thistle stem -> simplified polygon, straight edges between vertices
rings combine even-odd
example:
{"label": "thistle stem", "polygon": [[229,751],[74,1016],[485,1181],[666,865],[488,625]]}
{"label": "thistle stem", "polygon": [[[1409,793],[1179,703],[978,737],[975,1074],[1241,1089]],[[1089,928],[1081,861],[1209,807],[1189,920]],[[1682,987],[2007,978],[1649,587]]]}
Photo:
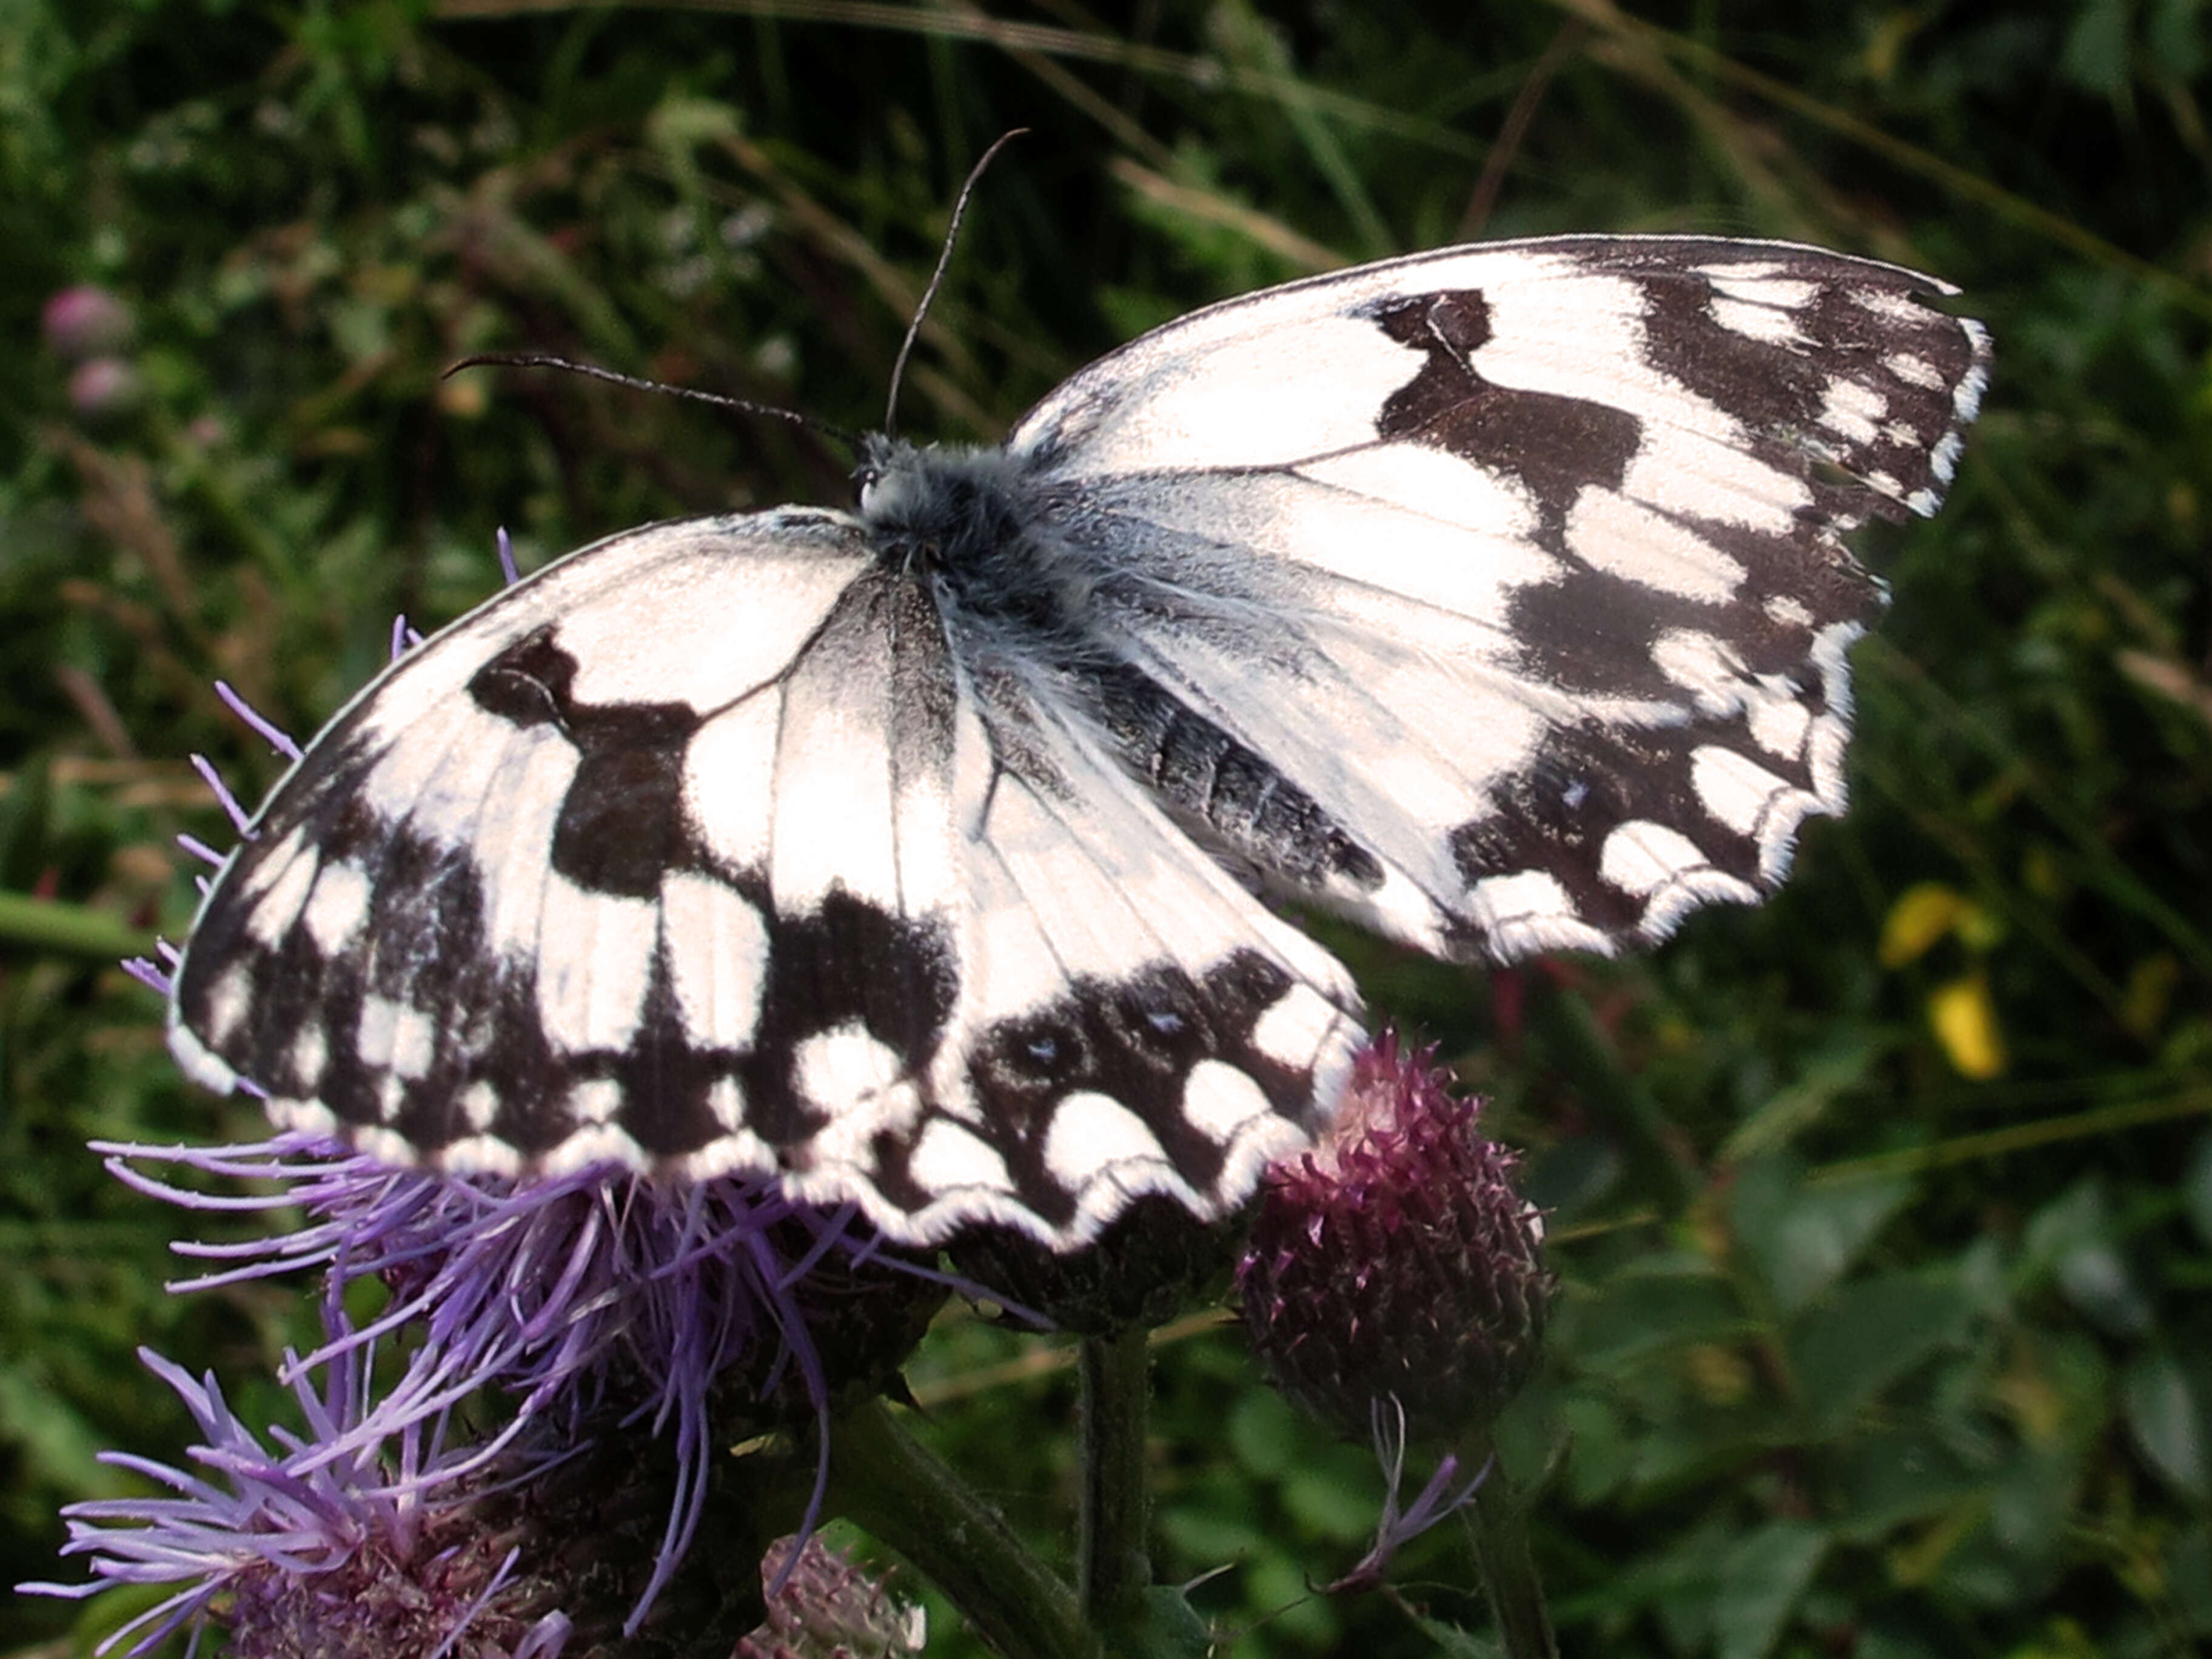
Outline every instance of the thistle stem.
{"label": "thistle stem", "polygon": [[1149,1395],[1149,1353],[1145,1329],[1134,1327],[1110,1337],[1085,1339],[1079,1351],[1081,1453],[1084,1484],[1079,1522],[1078,1573],[1081,1605],[1096,1629],[1127,1631],[1141,1615],[1140,1600],[1152,1577],[1147,1552],[1148,1500],[1146,1451]]}
{"label": "thistle stem", "polygon": [[1501,1467],[1494,1463],[1463,1514],[1505,1659],[1558,1659],[1558,1649],[1523,1524],[1523,1504]]}
{"label": "thistle stem", "polygon": [[946,1464],[906,1431],[880,1401],[872,1401],[840,1418],[833,1426],[830,1506],[897,1553],[956,1604],[980,1638],[1007,1659],[1098,1659],[1100,1646],[1085,1626],[1075,1595],[1018,1540],[1000,1513]]}

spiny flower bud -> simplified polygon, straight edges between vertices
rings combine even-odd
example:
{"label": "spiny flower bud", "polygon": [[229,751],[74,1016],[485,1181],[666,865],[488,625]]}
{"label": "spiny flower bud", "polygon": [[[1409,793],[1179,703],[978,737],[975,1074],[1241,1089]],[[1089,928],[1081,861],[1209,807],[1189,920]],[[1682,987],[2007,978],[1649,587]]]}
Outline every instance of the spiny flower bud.
{"label": "spiny flower bud", "polygon": [[895,1659],[923,1652],[927,1629],[923,1609],[891,1594],[886,1585],[816,1537],[809,1536],[792,1564],[789,1560],[797,1539],[785,1539],[769,1551],[763,1571],[788,1572],[769,1603],[767,1622],[738,1644],[732,1659]]}
{"label": "spiny flower bud", "polygon": [[1391,1034],[1361,1054],[1339,1118],[1318,1148],[1274,1165],[1267,1176],[1237,1279],[1243,1320],[1277,1387],[1302,1407],[1349,1436],[1365,1436],[1375,1401],[1395,1401],[1413,1437],[1456,1440],[1486,1428],[1528,1378],[1539,1352],[1552,1280],[1540,1262],[1540,1217],[1512,1185],[1516,1157],[1476,1133],[1477,1103],[1451,1096],[1428,1050],[1407,1054]]}

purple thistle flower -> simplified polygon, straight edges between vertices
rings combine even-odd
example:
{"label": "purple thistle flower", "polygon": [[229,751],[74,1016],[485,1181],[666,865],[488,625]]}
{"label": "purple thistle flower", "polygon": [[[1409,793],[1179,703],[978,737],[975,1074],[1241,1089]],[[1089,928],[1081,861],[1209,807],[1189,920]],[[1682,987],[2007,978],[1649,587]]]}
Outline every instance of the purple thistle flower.
{"label": "purple thistle flower", "polygon": [[1428,1049],[1406,1053],[1395,1034],[1386,1034],[1358,1057],[1343,1107],[1321,1146],[1269,1170],[1237,1279],[1244,1322],[1278,1388],[1308,1411],[1349,1436],[1367,1429],[1376,1401],[1395,1401],[1413,1437],[1460,1443],[1486,1430],[1534,1370],[1553,1281],[1540,1261],[1540,1218],[1514,1188],[1515,1156],[1476,1133],[1477,1103],[1452,1097]]}
{"label": "purple thistle flower", "polygon": [[[787,1198],[771,1177],[735,1177],[672,1188],[607,1167],[541,1178],[458,1177],[391,1167],[315,1137],[286,1133],[254,1146],[203,1149],[101,1145],[114,1174],[137,1190],[193,1210],[300,1212],[306,1219],[290,1231],[240,1243],[176,1245],[210,1270],[175,1287],[193,1290],[304,1270],[322,1271],[332,1298],[362,1279],[380,1281],[390,1298],[380,1314],[288,1365],[285,1381],[353,1363],[377,1340],[405,1330],[410,1347],[405,1371],[380,1398],[365,1398],[337,1437],[300,1455],[341,1463],[496,1386],[515,1403],[503,1429],[470,1453],[467,1467],[490,1466],[532,1433],[579,1437],[591,1418],[672,1437],[678,1475],[655,1571],[631,1618],[634,1629],[688,1552],[705,1502],[707,1470],[726,1435],[732,1399],[767,1407],[767,1416],[826,1415],[834,1391],[857,1376],[878,1386],[911,1348],[945,1292],[940,1277],[879,1247],[848,1212],[823,1212]],[[257,1185],[254,1191],[220,1198],[190,1190],[133,1166],[146,1160]]]}
{"label": "purple thistle flower", "polygon": [[517,1574],[518,1547],[484,1520],[484,1505],[548,1460],[512,1459],[495,1471],[476,1452],[447,1446],[446,1415],[421,1418],[380,1438],[362,1429],[374,1406],[368,1349],[349,1345],[313,1379],[295,1364],[291,1386],[308,1425],[306,1437],[276,1427],[261,1437],[233,1413],[212,1375],[200,1381],[158,1355],[142,1350],[143,1361],[181,1396],[205,1437],[187,1454],[198,1474],[123,1454],[103,1454],[103,1461],[140,1474],[172,1493],[81,1503],[63,1510],[71,1533],[63,1553],[89,1557],[90,1583],[22,1584],[24,1591],[77,1599],[121,1583],[178,1588],[106,1638],[102,1653],[131,1638],[130,1654],[143,1653],[179,1628],[190,1628],[194,1652],[210,1622],[226,1628],[233,1659],[269,1659],[308,1652],[338,1659],[556,1659],[568,1640],[572,1623],[548,1598],[545,1585]]}
{"label": "purple thistle flower", "polygon": [[65,392],[70,409],[78,417],[91,425],[109,422],[138,406],[146,389],[139,371],[125,358],[102,356],[87,359],[71,369]]}

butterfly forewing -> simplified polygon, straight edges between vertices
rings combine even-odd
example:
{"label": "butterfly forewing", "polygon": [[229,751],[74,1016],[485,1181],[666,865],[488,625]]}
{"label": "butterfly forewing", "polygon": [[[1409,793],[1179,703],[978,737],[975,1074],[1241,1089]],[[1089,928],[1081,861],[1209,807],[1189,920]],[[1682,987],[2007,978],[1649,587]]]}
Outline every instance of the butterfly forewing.
{"label": "butterfly forewing", "polygon": [[1866,517],[1935,509],[1987,373],[1983,331],[1920,302],[1942,285],[1897,268],[1788,245],[1596,237],[1449,251],[1316,279],[1212,308],[1156,331],[1074,377],[1022,422],[1009,445],[1052,481],[1069,538],[1111,553],[1097,621],[1123,656],[1310,797],[1331,830],[1373,856],[1360,877],[1280,883],[1432,952],[1498,957],[1661,937],[1700,903],[1756,899],[1784,874],[1800,821],[1842,808],[1850,698],[1844,653],[1884,600],[1841,538]]}

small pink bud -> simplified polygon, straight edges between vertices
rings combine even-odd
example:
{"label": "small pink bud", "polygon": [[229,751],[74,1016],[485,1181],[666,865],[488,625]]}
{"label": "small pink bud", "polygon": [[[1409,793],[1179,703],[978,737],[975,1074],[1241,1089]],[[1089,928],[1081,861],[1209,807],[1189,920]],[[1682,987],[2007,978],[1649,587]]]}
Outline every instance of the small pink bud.
{"label": "small pink bud", "polygon": [[111,419],[137,406],[143,387],[137,370],[127,362],[113,356],[96,356],[80,362],[70,375],[67,395],[71,408],[80,418],[91,422]]}
{"label": "small pink bud", "polygon": [[133,321],[129,308],[109,291],[94,285],[80,284],[62,290],[51,296],[42,313],[42,331],[49,349],[65,360],[75,361],[113,353],[127,343],[133,332]]}

